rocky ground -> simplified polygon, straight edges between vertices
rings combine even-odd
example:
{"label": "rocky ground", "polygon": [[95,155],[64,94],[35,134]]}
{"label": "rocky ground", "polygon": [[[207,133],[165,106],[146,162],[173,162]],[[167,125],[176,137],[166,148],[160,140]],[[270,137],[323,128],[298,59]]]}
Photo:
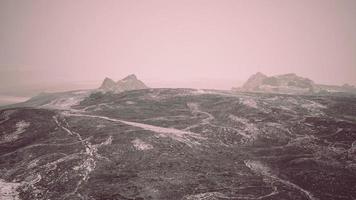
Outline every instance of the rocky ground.
{"label": "rocky ground", "polygon": [[112,200],[167,199],[198,200],[232,199],[237,200],[271,199],[312,200],[356,200],[356,97],[275,95],[271,94],[233,93],[215,91],[180,89],[146,89],[113,94],[93,93],[70,105],[66,100],[62,108],[59,100],[30,107],[17,107],[0,110],[0,199],[9,200],[15,199]]}

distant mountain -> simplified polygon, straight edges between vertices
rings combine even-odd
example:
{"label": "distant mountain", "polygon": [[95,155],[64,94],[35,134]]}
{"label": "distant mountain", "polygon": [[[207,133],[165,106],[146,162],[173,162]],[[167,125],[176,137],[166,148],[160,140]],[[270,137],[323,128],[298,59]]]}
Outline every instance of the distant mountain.
{"label": "distant mountain", "polygon": [[262,73],[258,72],[250,77],[242,87],[237,89],[239,91],[257,92],[266,93],[294,94],[318,94],[341,93],[356,93],[356,88],[347,84],[342,86],[326,85],[317,84],[313,81],[307,78],[299,76],[293,73],[279,75],[273,76],[267,76]]}
{"label": "distant mountain", "polygon": [[142,81],[138,80],[136,76],[132,74],[128,76],[123,79],[116,82],[109,78],[105,78],[99,89],[89,90],[78,90],[62,92],[55,92],[53,93],[43,92],[35,96],[24,102],[9,105],[1,106],[0,104],[0,109],[16,107],[35,107],[57,109],[69,109],[73,106],[78,105],[81,101],[85,99],[93,93],[95,93],[99,91],[108,92],[118,93],[126,91],[144,89],[148,88]]}
{"label": "distant mountain", "polygon": [[125,91],[133,90],[146,89],[148,88],[141,80],[137,79],[136,75],[132,74],[123,79],[116,82],[109,78],[105,78],[102,84],[99,89],[100,90],[106,92],[112,92],[117,93]]}
{"label": "distant mountain", "polygon": [[260,72],[257,73],[251,76],[243,86],[244,89],[247,90],[253,90],[258,89],[258,88],[262,83],[263,85],[263,81],[268,78],[267,76]]}
{"label": "distant mountain", "polygon": [[106,77],[103,82],[99,89],[106,90],[104,91],[109,90],[113,90],[116,86],[115,80],[114,82],[112,79]]}

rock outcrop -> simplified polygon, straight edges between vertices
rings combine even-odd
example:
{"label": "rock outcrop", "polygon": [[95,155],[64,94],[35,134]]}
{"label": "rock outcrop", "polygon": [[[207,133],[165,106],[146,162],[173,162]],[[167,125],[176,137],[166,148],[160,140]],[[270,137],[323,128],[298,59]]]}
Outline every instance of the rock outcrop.
{"label": "rock outcrop", "polygon": [[303,94],[310,93],[314,92],[315,84],[313,81],[307,78],[301,77],[293,73],[286,74],[273,76],[269,77],[259,72],[259,73],[252,75],[242,87],[242,91],[259,92],[274,93],[297,94]]}
{"label": "rock outcrop", "polygon": [[105,78],[102,84],[99,89],[100,90],[106,92],[112,92],[117,93],[125,91],[133,90],[146,89],[148,88],[141,80],[137,79],[136,75],[132,74],[116,82],[109,78]]}

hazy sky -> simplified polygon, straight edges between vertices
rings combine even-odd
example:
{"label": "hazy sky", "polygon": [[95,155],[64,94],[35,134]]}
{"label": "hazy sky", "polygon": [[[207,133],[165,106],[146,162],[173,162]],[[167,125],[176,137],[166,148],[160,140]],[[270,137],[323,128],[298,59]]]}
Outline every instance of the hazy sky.
{"label": "hazy sky", "polygon": [[153,0],[129,0],[125,1],[115,0],[50,0],[0,0],[0,92],[10,87],[14,89],[30,85],[34,87],[65,82],[73,82],[77,83],[100,80],[107,76],[118,79],[128,74],[134,73],[151,87],[172,87],[229,88],[247,79],[250,75],[259,71],[269,75],[293,72],[322,83],[337,84],[349,83],[356,84],[356,0]]}

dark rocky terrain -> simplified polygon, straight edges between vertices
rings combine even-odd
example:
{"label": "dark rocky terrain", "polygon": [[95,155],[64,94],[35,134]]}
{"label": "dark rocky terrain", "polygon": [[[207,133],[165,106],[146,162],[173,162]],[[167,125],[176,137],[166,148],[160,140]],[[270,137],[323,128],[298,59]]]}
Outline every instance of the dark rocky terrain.
{"label": "dark rocky terrain", "polygon": [[297,96],[277,94],[232,93],[216,91],[181,89],[147,89],[118,93],[74,93],[80,95],[67,102],[59,97],[47,98],[45,102],[38,100],[0,110],[0,199],[52,199],[74,200],[78,199],[115,200],[169,199],[198,200],[232,199],[237,200],[271,199],[302,200],[347,200],[356,199],[356,98],[349,96]]}

